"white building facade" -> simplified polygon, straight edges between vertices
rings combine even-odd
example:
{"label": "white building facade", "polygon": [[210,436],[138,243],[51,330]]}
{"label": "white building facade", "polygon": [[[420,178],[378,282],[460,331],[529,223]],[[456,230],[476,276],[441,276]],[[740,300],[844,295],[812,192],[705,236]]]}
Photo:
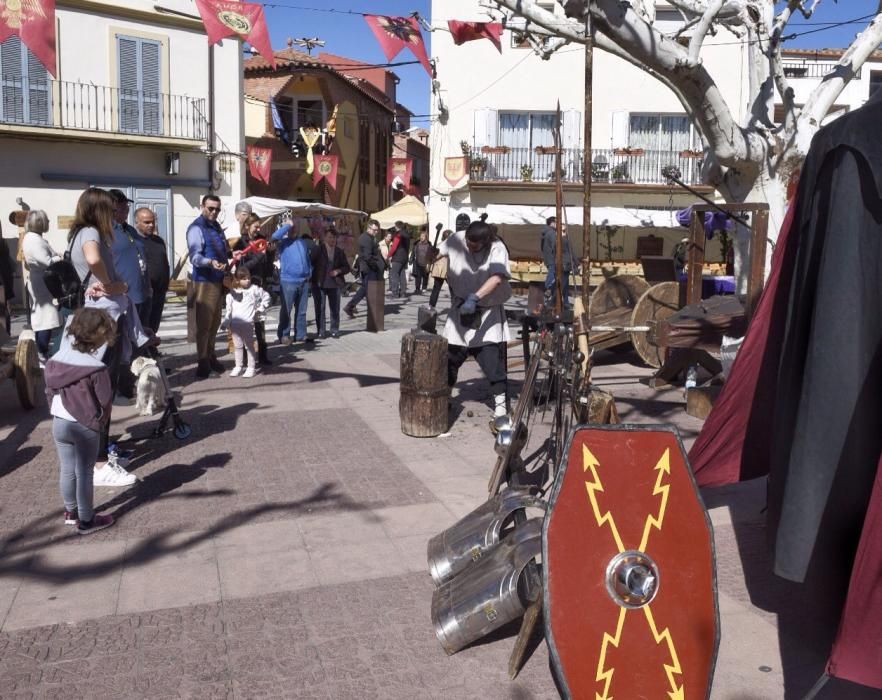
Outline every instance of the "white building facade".
{"label": "white building facade", "polygon": [[[460,213],[473,220],[486,211],[491,222],[502,223],[501,231],[514,257],[538,257],[538,230],[554,209],[554,156],[551,152],[554,111],[559,102],[562,113],[562,180],[571,240],[581,241],[585,57],[582,45],[567,45],[544,61],[510,29],[503,32],[501,53],[486,39],[455,46],[447,29],[447,20],[487,21],[494,3],[478,0],[432,0],[432,52],[438,70],[432,113],[442,117],[433,122],[431,140],[431,191],[429,199],[430,222],[453,228]],[[678,99],[668,88],[643,71],[599,49],[594,54],[592,159],[593,203],[592,259],[635,259],[638,237],[651,234],[665,238],[664,253],[684,234],[670,219],[670,211],[697,201],[694,196],[668,186],[660,171],[666,165],[678,166],[686,183],[700,185],[701,139]],[[746,51],[731,35],[708,39],[701,56],[739,120],[747,105]],[[452,187],[444,178],[444,159],[461,155],[471,150],[472,169],[467,180]],[[659,2],[656,23],[664,31],[682,25],[682,18],[669,6]],[[603,226],[615,225],[615,245],[603,234]],[[547,2],[547,8],[564,15],[559,4]],[[706,195],[714,194],[710,188],[697,186]]]}
{"label": "white building facade", "polygon": [[51,76],[14,35],[0,44],[0,208],[4,236],[15,251],[19,232],[8,221],[8,213],[19,208],[18,197],[33,209],[45,209],[51,222],[49,241],[57,251],[63,250],[79,194],[89,186],[122,189],[135,201],[132,210],[145,205],[155,211],[160,233],[167,243],[170,264],[177,265],[186,251],[185,228],[199,212],[200,198],[211,191],[226,200],[244,197],[244,143],[242,89],[242,52],[239,40],[229,39],[209,48],[201,21],[194,16],[194,6],[185,0],[165,0],[161,7],[145,0],[59,0],[56,10],[57,46],[56,79]]}

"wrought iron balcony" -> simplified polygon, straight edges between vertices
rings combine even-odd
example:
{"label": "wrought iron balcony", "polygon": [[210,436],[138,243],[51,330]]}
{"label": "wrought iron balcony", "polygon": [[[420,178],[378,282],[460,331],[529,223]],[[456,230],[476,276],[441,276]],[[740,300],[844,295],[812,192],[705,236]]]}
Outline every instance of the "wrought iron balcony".
{"label": "wrought iron balcony", "polygon": [[207,138],[206,99],[188,96],[124,89],[67,81],[39,80],[2,75],[0,81],[0,124],[141,136],[203,141]]}
{"label": "wrought iron balcony", "polygon": [[[660,171],[667,165],[676,165],[681,171],[683,181],[689,184],[700,184],[702,153],[693,151],[655,151],[639,149],[592,149],[591,175],[593,182],[617,184],[668,184]],[[512,148],[505,146],[473,148],[469,160],[470,180],[480,182],[554,182],[555,155],[551,148]],[[583,181],[583,149],[563,149],[561,155],[561,182],[579,183]]]}
{"label": "wrought iron balcony", "polygon": [[[802,78],[819,79],[823,78],[837,68],[839,64],[835,61],[820,61],[812,59],[797,59],[793,58],[789,59],[786,58],[782,60],[782,67],[785,76],[789,78]],[[855,79],[860,80],[861,76],[861,69],[858,69]]]}

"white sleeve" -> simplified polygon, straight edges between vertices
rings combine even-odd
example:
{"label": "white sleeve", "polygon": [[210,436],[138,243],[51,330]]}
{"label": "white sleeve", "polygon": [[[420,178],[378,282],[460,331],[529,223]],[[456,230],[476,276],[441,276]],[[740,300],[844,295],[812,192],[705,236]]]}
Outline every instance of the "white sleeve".
{"label": "white sleeve", "polygon": [[504,244],[499,241],[494,241],[491,245],[490,251],[488,257],[488,267],[490,275],[501,275],[507,278],[511,277],[510,265],[508,252]]}
{"label": "white sleeve", "polygon": [[258,310],[262,313],[266,312],[271,304],[271,299],[270,295],[267,291],[260,287],[256,288],[260,291],[260,297],[258,306]]}

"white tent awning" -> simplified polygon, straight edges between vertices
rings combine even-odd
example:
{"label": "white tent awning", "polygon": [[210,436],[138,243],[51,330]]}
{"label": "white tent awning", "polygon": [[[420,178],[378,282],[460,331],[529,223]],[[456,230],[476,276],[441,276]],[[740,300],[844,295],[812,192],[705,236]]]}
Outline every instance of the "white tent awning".
{"label": "white tent awning", "polygon": [[[672,211],[654,210],[619,207],[591,207],[591,224],[643,228],[681,228]],[[555,206],[535,205],[502,205],[488,204],[485,210],[488,216],[488,223],[500,225],[545,225],[547,219],[555,215]],[[564,219],[568,224],[582,226],[582,207],[569,206],[564,208]]]}
{"label": "white tent awning", "polygon": [[227,201],[224,205],[218,220],[223,228],[228,229],[227,234],[238,236],[239,232],[235,222],[235,205],[240,201],[245,201],[251,205],[253,213],[262,219],[279,215],[289,210],[296,216],[320,215],[325,216],[349,216],[366,217],[367,213],[362,211],[335,207],[317,202],[304,202],[252,196],[243,200]]}
{"label": "white tent awning", "polygon": [[419,227],[427,225],[428,215],[424,204],[416,196],[406,195],[400,200],[386,209],[372,214],[371,218],[376,219],[382,228],[389,228],[399,221],[410,226]]}

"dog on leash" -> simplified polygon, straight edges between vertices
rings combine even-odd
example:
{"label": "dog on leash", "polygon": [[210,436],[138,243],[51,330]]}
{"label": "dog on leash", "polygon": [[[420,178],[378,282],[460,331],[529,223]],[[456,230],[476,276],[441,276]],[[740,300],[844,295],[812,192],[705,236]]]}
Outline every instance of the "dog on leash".
{"label": "dog on leash", "polygon": [[142,416],[152,415],[158,410],[162,410],[166,402],[166,394],[159,368],[156,361],[147,357],[136,357],[131,364],[131,371],[137,377],[136,390],[136,407]]}

